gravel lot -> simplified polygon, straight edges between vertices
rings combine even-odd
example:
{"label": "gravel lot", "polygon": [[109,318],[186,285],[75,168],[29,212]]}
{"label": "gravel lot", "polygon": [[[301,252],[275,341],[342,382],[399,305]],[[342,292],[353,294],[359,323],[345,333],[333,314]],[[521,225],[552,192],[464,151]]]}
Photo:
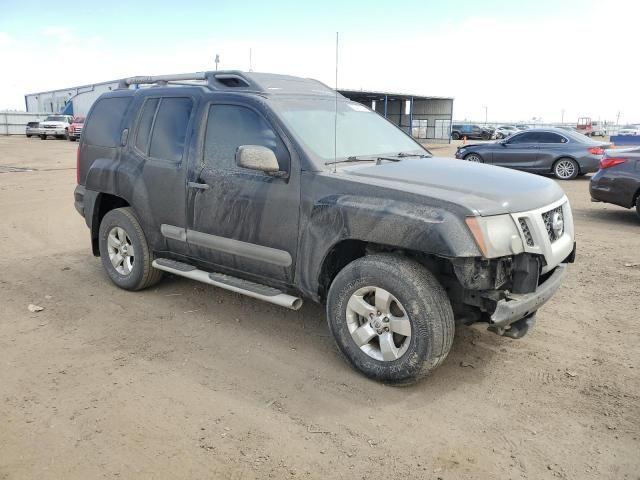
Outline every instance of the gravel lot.
{"label": "gravel lot", "polygon": [[[0,479],[175,478],[363,478],[504,479],[511,478],[640,479],[640,222],[633,211],[589,202],[588,178],[561,183],[572,203],[577,229],[578,257],[562,290],[539,312],[537,329],[520,341],[497,337],[481,327],[459,327],[450,357],[432,376],[409,388],[391,388],[365,379],[342,361],[328,333],[322,308],[309,303],[296,313],[184,279],[168,278],[148,291],[132,293],[119,290],[107,280],[99,261],[91,255],[88,230],[73,207],[76,144],[63,141],[0,137]],[[453,147],[435,148],[438,154],[452,154]],[[29,312],[29,303],[44,307],[41,312]]]}

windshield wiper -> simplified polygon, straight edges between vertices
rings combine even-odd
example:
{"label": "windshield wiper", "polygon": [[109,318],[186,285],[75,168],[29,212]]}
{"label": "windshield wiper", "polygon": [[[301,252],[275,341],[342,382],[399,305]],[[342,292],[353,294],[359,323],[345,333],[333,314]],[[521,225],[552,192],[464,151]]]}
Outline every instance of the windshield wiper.
{"label": "windshield wiper", "polygon": [[416,153],[399,152],[399,153],[395,155],[396,157],[403,158],[412,157],[427,158],[430,156],[426,154]]}
{"label": "windshield wiper", "polygon": [[327,162],[325,162],[325,165],[331,165],[339,163],[350,163],[354,162],[375,161],[379,165],[384,160],[394,162],[400,162],[402,158],[415,157],[425,158],[429,156],[425,154],[415,153],[399,152],[398,154],[386,155],[372,155],[354,156],[350,156],[345,159]]}
{"label": "windshield wiper", "polygon": [[[341,163],[347,163],[360,162],[369,161],[374,162],[372,161],[377,161],[379,157],[372,155],[367,155],[365,156],[350,156],[345,159],[337,160],[335,161],[325,162],[325,165],[331,165]],[[397,159],[389,159],[393,161],[397,161]]]}

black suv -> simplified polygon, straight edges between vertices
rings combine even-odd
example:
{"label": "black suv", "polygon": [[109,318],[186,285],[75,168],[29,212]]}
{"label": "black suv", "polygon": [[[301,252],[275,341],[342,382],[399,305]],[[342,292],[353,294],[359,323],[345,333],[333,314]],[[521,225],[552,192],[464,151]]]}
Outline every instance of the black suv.
{"label": "black suv", "polygon": [[482,139],[487,140],[491,139],[494,134],[493,130],[473,124],[453,124],[451,132],[451,139],[455,140],[462,139],[464,136],[468,139]]}
{"label": "black suv", "polygon": [[[369,377],[392,383],[410,382],[442,363],[452,344],[455,322],[487,322],[493,332],[519,339],[534,322],[537,309],[559,288],[575,249],[571,210],[564,192],[549,179],[495,167],[432,157],[420,144],[370,109],[343,97],[317,81],[286,76],[232,71],[124,79],[118,90],[101,95],[89,112],[78,150],[78,182],[74,204],[90,228],[92,247],[112,281],[122,289],[137,290],[154,285],[165,271],[293,309],[300,308],[303,298],[326,304],[329,327],[346,359]],[[137,84],[154,84],[149,88],[129,88]]]}

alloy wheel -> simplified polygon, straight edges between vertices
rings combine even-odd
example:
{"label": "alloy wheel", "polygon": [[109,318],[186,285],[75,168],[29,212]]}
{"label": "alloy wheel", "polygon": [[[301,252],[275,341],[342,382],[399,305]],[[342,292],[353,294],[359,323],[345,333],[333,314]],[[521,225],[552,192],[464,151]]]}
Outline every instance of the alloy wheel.
{"label": "alloy wheel", "polygon": [[556,175],[561,179],[569,179],[575,176],[576,171],[576,167],[574,163],[570,160],[561,160],[556,164],[555,171]]}
{"label": "alloy wheel", "polygon": [[395,296],[383,288],[371,286],[359,288],[350,298],[346,308],[346,319],[348,328],[353,340],[365,354],[378,361],[393,361],[402,357],[409,347],[412,332],[411,323],[405,309]]}
{"label": "alloy wheel", "polygon": [[129,275],[133,269],[134,259],[134,248],[130,238],[122,227],[114,227],[109,232],[107,239],[107,246],[109,258],[114,269],[121,275]]}

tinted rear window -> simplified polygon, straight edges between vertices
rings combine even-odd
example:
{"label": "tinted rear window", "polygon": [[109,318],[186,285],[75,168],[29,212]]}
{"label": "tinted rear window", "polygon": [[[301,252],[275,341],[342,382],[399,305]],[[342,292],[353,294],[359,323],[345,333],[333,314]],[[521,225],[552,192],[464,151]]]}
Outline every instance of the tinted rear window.
{"label": "tinted rear window", "polygon": [[181,98],[163,98],[160,103],[154,124],[149,153],[150,157],[177,163],[181,160],[185,145],[187,130],[192,108],[192,100],[188,98],[179,97]]}
{"label": "tinted rear window", "polygon": [[84,142],[93,145],[105,147],[115,147],[120,143],[121,130],[121,126],[124,115],[131,101],[132,97],[113,97],[98,100],[91,111],[91,115],[83,132],[83,136]]}

